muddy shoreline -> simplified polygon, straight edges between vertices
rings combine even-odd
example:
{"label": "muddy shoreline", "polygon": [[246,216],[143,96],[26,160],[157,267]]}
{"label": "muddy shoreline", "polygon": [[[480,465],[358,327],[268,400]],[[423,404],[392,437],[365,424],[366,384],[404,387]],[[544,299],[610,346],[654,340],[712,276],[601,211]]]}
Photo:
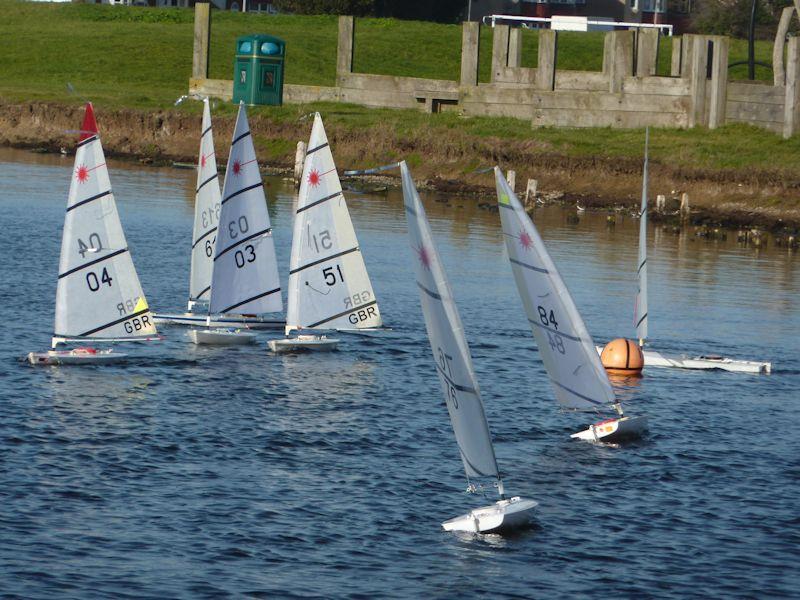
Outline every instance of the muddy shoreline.
{"label": "muddy shoreline", "polygon": [[[578,157],[555,154],[531,140],[510,140],[469,136],[456,132],[444,139],[421,127],[400,138],[387,126],[379,124],[359,129],[330,123],[325,126],[340,170],[369,168],[407,157],[420,187],[473,198],[480,203],[494,195],[493,175],[484,169],[495,164],[516,171],[516,190],[523,195],[528,178],[537,178],[540,202],[574,205],[610,213],[635,210],[640,200],[641,161],[600,156]],[[780,173],[761,170],[708,170],[677,168],[651,160],[650,175],[650,195],[663,194],[667,199],[665,211],[652,217],[671,226],[692,225],[703,235],[703,229],[763,230],[787,239],[800,231],[800,181]],[[96,111],[107,156],[154,165],[171,165],[176,162],[194,163],[201,118],[179,110],[145,111],[131,109],[101,110]],[[72,152],[76,140],[73,132],[82,119],[82,106],[40,102],[16,104],[0,101],[0,145],[42,152]],[[270,173],[292,174],[296,142],[308,137],[309,124],[306,120],[279,121],[258,113],[250,115],[250,124],[259,158]],[[218,156],[226,156],[235,117],[228,114],[214,119],[215,139]],[[689,193],[692,213],[682,219],[678,211],[680,193]],[[386,174],[367,178],[374,185],[399,185],[399,178]]]}

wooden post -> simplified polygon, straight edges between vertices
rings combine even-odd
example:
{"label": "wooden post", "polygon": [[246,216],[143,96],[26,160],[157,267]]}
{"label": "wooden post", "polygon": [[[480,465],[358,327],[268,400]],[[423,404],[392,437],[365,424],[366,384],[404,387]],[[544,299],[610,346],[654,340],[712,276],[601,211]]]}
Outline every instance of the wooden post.
{"label": "wooden post", "polygon": [[795,11],[794,6],[784,7],[782,12],[776,33],[773,48],[773,60],[772,58],[774,81],[774,86],[781,86],[785,85],[785,77],[784,54],[786,43],[786,38],[789,28],[792,16]]}
{"label": "wooden post", "polygon": [[710,102],[708,127],[712,129],[725,125],[728,75],[729,38],[725,36],[714,36],[712,39],[713,45],[712,68]]}
{"label": "wooden post", "polygon": [[193,53],[192,78],[199,79],[208,79],[208,72],[210,40],[210,4],[207,2],[198,2],[195,7]]}
{"label": "wooden post", "polygon": [[516,27],[510,30],[508,50],[508,57],[507,66],[517,68],[521,66],[521,60],[522,40],[521,36],[522,32],[522,28]]}
{"label": "wooden post", "polygon": [[461,63],[460,86],[477,86],[478,82],[479,49],[480,33],[480,23],[471,21],[462,23],[462,42]]}
{"label": "wooden post", "polygon": [[707,38],[699,35],[683,36],[688,39],[689,47],[688,51],[689,59],[687,71],[690,82],[690,106],[688,124],[690,128],[705,124],[705,109],[707,61]]}
{"label": "wooden post", "polygon": [[661,194],[659,194],[656,198],[656,212],[660,213],[664,211],[666,206],[666,199],[665,195]]}
{"label": "wooden post", "polygon": [[553,30],[539,30],[538,62],[535,87],[539,90],[551,91],[555,89],[555,79],[557,52],[557,32]]}
{"label": "wooden post", "polygon": [[491,78],[491,82],[497,81],[499,77],[501,69],[507,66],[508,60],[509,32],[510,26],[497,24],[493,28],[492,67]]}
{"label": "wooden post", "polygon": [[608,65],[609,89],[610,93],[621,93],[624,78],[633,75],[633,31],[615,31],[605,34],[611,37],[611,42],[606,46],[606,50],[612,53],[604,63]]}
{"label": "wooden post", "polygon": [[788,138],[795,134],[800,128],[800,45],[797,37],[791,37],[789,41],[787,49],[786,81],[785,92],[785,105],[784,114],[783,137]]}
{"label": "wooden post", "polygon": [[636,76],[642,77],[649,76],[655,76],[657,71],[657,67],[660,33],[658,29],[646,29],[638,31],[636,38],[637,43],[636,62]]}
{"label": "wooden post", "polygon": [[670,75],[673,77],[681,77],[683,69],[683,64],[682,60],[683,56],[683,50],[684,40],[683,36],[673,36],[672,41],[671,68]]}
{"label": "wooden post", "polygon": [[690,212],[690,208],[689,195],[686,191],[681,194],[680,208],[680,212],[681,220],[684,221],[688,219]]}
{"label": "wooden post", "polygon": [[354,41],[354,16],[340,16],[338,22],[337,70],[337,81],[340,76],[352,73],[353,65]]}
{"label": "wooden post", "polygon": [[294,180],[296,189],[300,187],[307,147],[307,143],[303,141],[297,142],[294,170]]}
{"label": "wooden post", "polygon": [[533,205],[535,202],[537,192],[538,182],[536,179],[528,179],[527,184],[525,198],[525,206]]}
{"label": "wooden post", "polygon": [[512,191],[515,191],[515,186],[516,172],[513,170],[508,170],[506,173],[506,179]]}

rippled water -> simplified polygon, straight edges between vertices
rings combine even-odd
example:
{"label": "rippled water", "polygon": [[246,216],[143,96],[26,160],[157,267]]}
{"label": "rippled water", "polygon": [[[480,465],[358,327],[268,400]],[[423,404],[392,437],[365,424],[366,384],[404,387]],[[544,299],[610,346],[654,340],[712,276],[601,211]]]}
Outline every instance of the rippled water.
{"label": "rippled water", "polygon": [[[337,354],[274,357],[265,352],[266,332],[257,347],[212,349],[191,346],[182,329],[168,329],[165,343],[131,347],[138,356],[126,365],[100,368],[31,368],[18,361],[27,351],[46,349],[51,333],[59,246],[72,160],[1,150],[2,230],[0,237],[0,398],[0,594],[11,597],[212,597],[393,598],[491,595],[501,597],[797,597],[800,589],[800,421],[798,417],[800,266],[794,253],[770,248],[757,252],[731,242],[707,242],[650,229],[651,334],[658,349],[680,352],[718,352],[776,363],[771,377],[655,369],[624,391],[631,413],[647,413],[652,429],[644,441],[620,449],[593,446],[568,439],[588,419],[558,411],[525,320],[503,252],[497,213],[476,209],[473,200],[425,198],[434,233],[454,289],[471,346],[507,491],[540,501],[534,527],[515,536],[458,536],[442,532],[438,523],[478,504],[481,499],[463,494],[464,477],[427,343],[412,274],[400,196],[349,194],[348,201],[384,318],[395,330],[373,339],[345,336]],[[161,312],[182,309],[187,291],[194,172],[111,164],[111,176],[128,242],[150,305]],[[539,209],[535,219],[595,339],[631,335],[637,221],[619,218],[616,228],[606,229],[604,215],[586,214],[577,225],[568,224],[566,210]],[[267,187],[282,274],[288,262],[291,189],[273,177]]]}

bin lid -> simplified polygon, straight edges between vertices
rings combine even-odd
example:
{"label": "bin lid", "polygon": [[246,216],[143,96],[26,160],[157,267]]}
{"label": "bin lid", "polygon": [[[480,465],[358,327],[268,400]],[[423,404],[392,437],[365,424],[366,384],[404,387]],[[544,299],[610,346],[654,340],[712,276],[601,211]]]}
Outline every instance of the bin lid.
{"label": "bin lid", "polygon": [[285,53],[285,41],[275,36],[264,34],[252,34],[238,37],[236,41],[236,56],[283,56]]}

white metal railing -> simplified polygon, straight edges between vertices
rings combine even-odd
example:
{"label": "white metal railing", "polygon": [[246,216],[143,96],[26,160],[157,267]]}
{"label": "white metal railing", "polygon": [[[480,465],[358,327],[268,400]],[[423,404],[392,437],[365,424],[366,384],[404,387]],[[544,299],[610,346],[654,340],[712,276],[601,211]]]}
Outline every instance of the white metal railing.
{"label": "white metal railing", "polygon": [[[654,28],[658,29],[668,36],[672,36],[673,32],[673,25],[667,24],[660,24],[593,20],[587,18],[584,22],[581,18],[581,23],[588,25],[595,25],[611,27],[642,28],[640,29]],[[493,28],[498,21],[508,21],[522,23],[543,23],[552,24],[555,18],[531,17],[493,14],[485,16],[482,18],[484,24],[490,24]],[[556,17],[556,23],[560,20]]]}

